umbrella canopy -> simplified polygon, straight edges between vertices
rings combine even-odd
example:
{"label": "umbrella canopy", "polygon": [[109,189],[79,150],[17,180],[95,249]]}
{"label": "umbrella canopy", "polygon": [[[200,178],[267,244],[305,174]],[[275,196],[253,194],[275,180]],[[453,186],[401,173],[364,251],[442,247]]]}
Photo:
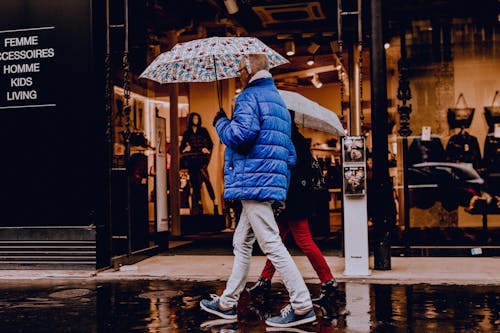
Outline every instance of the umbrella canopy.
{"label": "umbrella canopy", "polygon": [[279,89],[279,92],[289,110],[295,111],[295,121],[298,125],[340,136],[344,136],[346,133],[338,117],[335,112],[324,107],[298,93]]}
{"label": "umbrella canopy", "polygon": [[209,82],[236,77],[238,76],[238,65],[244,55],[255,54],[263,54],[267,55],[271,68],[289,62],[284,57],[254,37],[210,37],[212,38],[199,39],[175,45],[170,51],[160,54],[146,69],[139,77],[146,78],[162,83],[185,82]]}

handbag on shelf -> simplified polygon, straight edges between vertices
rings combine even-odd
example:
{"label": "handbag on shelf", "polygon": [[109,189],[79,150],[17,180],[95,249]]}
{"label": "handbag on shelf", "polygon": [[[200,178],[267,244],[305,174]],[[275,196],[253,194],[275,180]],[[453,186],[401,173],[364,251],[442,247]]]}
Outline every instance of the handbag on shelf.
{"label": "handbag on shelf", "polygon": [[[471,124],[474,114],[475,109],[468,106],[463,93],[460,93],[454,108],[448,108],[447,118],[450,129],[459,128],[469,128]],[[459,107],[460,102],[462,98],[464,107]]]}

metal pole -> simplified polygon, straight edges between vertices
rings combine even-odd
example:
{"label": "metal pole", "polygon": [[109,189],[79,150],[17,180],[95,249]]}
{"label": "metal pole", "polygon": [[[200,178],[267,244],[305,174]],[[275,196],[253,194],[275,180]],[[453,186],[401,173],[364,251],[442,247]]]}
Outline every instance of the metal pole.
{"label": "metal pole", "polygon": [[[170,84],[170,121],[171,143],[170,147],[171,153],[170,193],[170,201],[172,226],[171,235],[176,236],[181,235],[180,204],[180,188],[179,165],[180,156],[179,147],[179,135],[178,102],[178,98],[179,88],[177,83]],[[171,48],[177,43],[177,31],[172,30],[167,33]]]}
{"label": "metal pole", "polygon": [[[107,182],[108,220],[105,225],[106,233],[105,237],[108,237],[108,248],[106,252],[110,255],[112,248],[112,187],[111,183],[112,177],[113,151],[113,142],[114,140],[113,135],[112,112],[112,91],[111,68],[110,39],[110,13],[109,0],[106,0],[106,44],[105,67],[105,96],[106,130],[107,152]],[[111,257],[107,255],[108,259]]]}
{"label": "metal pole", "polygon": [[370,210],[374,224],[374,269],[379,270],[391,270],[390,234],[395,218],[394,200],[392,198],[392,189],[388,169],[388,136],[387,88],[386,69],[386,58],[383,34],[382,3],[378,0],[371,0],[371,83],[372,140],[373,174],[369,190],[370,207],[378,207]]}
{"label": "metal pole", "polygon": [[350,102],[349,125],[349,135],[355,136],[362,135],[361,122],[361,89],[360,64],[358,60],[360,56],[361,48],[360,43],[354,43],[352,50],[349,54],[349,77],[352,78],[352,82],[349,86],[350,94],[349,98]]}
{"label": "metal pole", "polygon": [[409,192],[408,183],[408,172],[407,168],[408,158],[408,136],[410,136],[412,132],[410,128],[410,115],[412,111],[412,107],[411,104],[407,104],[412,97],[409,83],[409,72],[406,48],[406,35],[404,27],[402,25],[400,35],[401,53],[401,57],[398,63],[399,77],[398,93],[397,98],[402,101],[402,105],[398,105],[398,112],[400,116],[400,125],[399,134],[403,137],[402,141],[403,159],[403,185],[404,223],[405,227],[403,235],[406,254],[409,254],[410,246],[409,240],[410,222]]}
{"label": "metal pole", "polygon": [[126,120],[124,133],[125,141],[125,154],[126,180],[127,184],[126,189],[127,232],[127,246],[128,254],[132,253],[132,229],[131,206],[131,187],[130,180],[131,174],[130,165],[130,135],[131,137],[130,128],[130,111],[131,111],[129,103],[130,97],[130,75],[129,52],[129,45],[128,40],[129,36],[128,13],[128,0],[124,0],[124,28],[125,34],[123,63],[124,75],[124,92],[125,104],[124,111]]}

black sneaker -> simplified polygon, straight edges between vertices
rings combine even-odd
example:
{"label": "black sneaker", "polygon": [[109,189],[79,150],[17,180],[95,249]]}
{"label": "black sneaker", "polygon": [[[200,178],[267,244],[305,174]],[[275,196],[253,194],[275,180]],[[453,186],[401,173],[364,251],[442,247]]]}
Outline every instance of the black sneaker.
{"label": "black sneaker", "polygon": [[259,277],[258,281],[251,287],[247,289],[251,296],[255,298],[257,296],[261,295],[265,295],[270,292],[271,286],[271,280],[267,278],[261,277]]}
{"label": "black sneaker", "polygon": [[329,298],[335,296],[336,292],[338,288],[338,284],[335,279],[326,282],[321,285],[321,289],[320,293],[318,297],[312,299],[313,304],[314,303],[319,303]]}

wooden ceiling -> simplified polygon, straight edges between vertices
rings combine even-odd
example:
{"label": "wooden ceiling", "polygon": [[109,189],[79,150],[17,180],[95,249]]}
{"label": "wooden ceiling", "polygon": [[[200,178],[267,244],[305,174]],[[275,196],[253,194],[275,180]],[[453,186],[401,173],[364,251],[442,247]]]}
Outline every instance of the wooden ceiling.
{"label": "wooden ceiling", "polygon": [[[148,41],[154,40],[161,45],[162,50],[170,49],[167,31],[177,30],[179,42],[211,36],[254,36],[285,56],[285,41],[293,41],[295,45],[295,55],[288,58],[291,63],[272,70],[279,80],[290,84],[311,85],[310,78],[313,71],[318,70],[320,79],[325,83],[336,82],[339,76],[335,68],[339,62],[333,55],[331,42],[338,40],[337,27],[337,1],[319,0],[308,1],[304,0],[236,0],[232,3],[233,7],[226,7],[226,0],[146,0],[145,5],[145,23],[148,34]],[[474,2],[462,0],[384,0],[385,31],[388,39],[399,34],[400,28],[415,20],[427,19],[436,21],[452,17],[474,17],[482,21],[492,20],[496,22],[500,7],[498,0],[481,0]],[[362,0],[363,40],[366,52],[362,56],[367,76],[369,61],[370,15],[369,0]],[[343,16],[342,37],[346,43],[357,39],[357,21],[354,15]],[[355,11],[356,0],[343,0],[342,4],[345,11]],[[309,46],[313,43],[319,46],[313,55]],[[306,65],[307,60],[314,56],[314,65]],[[232,8],[238,10],[230,14]],[[329,66],[332,70],[324,71]]]}

